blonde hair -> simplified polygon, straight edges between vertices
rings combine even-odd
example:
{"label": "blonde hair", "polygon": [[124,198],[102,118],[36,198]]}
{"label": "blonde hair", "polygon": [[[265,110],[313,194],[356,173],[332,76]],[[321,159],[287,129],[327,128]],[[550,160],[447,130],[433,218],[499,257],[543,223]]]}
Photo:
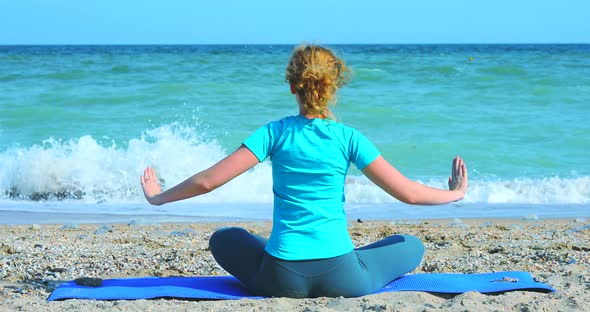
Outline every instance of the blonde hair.
{"label": "blonde hair", "polygon": [[315,45],[304,45],[295,49],[286,68],[286,81],[290,83],[294,87],[302,102],[305,114],[309,114],[326,118],[334,118],[328,106],[330,104],[335,104],[336,99],[335,94],[338,88],[345,84],[348,79],[348,75],[349,71],[343,60],[334,55],[334,53],[328,49]]}

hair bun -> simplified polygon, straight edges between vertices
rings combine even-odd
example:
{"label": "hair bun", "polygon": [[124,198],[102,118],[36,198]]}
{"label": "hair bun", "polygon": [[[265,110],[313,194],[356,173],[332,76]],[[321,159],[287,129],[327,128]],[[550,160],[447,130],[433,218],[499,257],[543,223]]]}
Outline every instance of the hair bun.
{"label": "hair bun", "polygon": [[328,49],[312,45],[300,47],[295,50],[291,58],[287,67],[286,80],[295,87],[302,101],[307,114],[327,117],[331,116],[328,106],[329,102],[334,103],[336,90],[345,83],[348,70],[341,59],[337,57]]}
{"label": "hair bun", "polygon": [[322,67],[322,66],[314,64],[309,64],[305,69],[302,74],[302,78],[305,79],[309,79],[320,80],[326,75],[326,71]]}

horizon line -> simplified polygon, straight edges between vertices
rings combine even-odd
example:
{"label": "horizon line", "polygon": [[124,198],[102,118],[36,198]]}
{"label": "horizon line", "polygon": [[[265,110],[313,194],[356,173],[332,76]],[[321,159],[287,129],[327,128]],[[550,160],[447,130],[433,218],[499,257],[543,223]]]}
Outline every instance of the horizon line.
{"label": "horizon line", "polygon": [[[273,45],[282,46],[289,46],[306,44],[308,42],[303,42],[301,43],[0,43],[0,46],[158,46],[216,46],[252,46],[261,45],[269,46]],[[590,42],[485,42],[475,43],[471,42],[459,43],[455,42],[443,43],[426,42],[424,43],[309,43],[311,44],[339,46],[340,45],[590,45]]]}

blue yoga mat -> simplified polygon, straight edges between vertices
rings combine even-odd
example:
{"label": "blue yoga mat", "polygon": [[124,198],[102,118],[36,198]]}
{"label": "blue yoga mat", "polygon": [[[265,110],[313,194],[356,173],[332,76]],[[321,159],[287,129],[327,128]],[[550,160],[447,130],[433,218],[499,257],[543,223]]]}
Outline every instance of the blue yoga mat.
{"label": "blue yoga mat", "polygon": [[[200,299],[239,299],[243,298],[258,299],[266,298],[249,294],[239,281],[231,276],[212,276],[208,277],[153,277],[110,279],[103,280],[102,286],[96,287],[82,286],[73,281],[64,283],[54,290],[48,299],[50,301],[68,299],[94,299],[99,300],[171,298]],[[497,272],[495,273],[465,274],[435,273],[431,274],[411,274],[403,276],[390,283],[377,292],[412,291],[418,291],[442,293],[461,293],[469,291],[477,291],[481,293],[500,292],[515,290],[531,290],[549,292],[556,290],[542,283],[535,282],[530,274],[526,272]]]}

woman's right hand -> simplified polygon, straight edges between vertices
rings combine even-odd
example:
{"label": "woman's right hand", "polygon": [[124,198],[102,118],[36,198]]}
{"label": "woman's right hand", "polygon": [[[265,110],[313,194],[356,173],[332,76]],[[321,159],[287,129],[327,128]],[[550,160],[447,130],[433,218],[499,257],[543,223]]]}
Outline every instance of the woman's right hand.
{"label": "woman's right hand", "polygon": [[155,172],[151,167],[147,167],[144,171],[144,175],[140,177],[141,184],[145,197],[150,204],[155,205],[160,205],[163,204],[157,201],[157,196],[162,193],[161,187],[160,187],[157,176]]}
{"label": "woman's right hand", "polygon": [[468,185],[468,174],[466,166],[463,160],[460,156],[457,156],[453,159],[452,164],[451,175],[448,180],[449,191],[455,190],[460,191],[463,195],[466,193]]}

